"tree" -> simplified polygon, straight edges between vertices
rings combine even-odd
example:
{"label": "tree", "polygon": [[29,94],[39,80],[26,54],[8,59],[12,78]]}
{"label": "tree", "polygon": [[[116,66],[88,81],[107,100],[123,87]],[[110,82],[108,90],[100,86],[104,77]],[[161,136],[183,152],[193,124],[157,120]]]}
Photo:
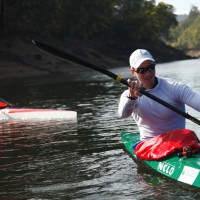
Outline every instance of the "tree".
{"label": "tree", "polygon": [[175,16],[173,13],[173,7],[167,4],[161,3],[157,6],[155,4],[155,0],[102,0],[104,1],[96,0],[45,0],[41,1],[37,0],[0,0],[0,9],[1,22],[4,22],[6,31],[12,33],[15,29],[15,35],[18,31],[21,34],[32,34],[42,35],[46,37],[50,36],[63,38],[67,37],[70,38],[72,37],[82,39],[91,39],[95,38],[102,41],[110,41],[119,43],[121,45],[143,40],[144,41],[155,41],[161,38],[167,38],[169,29],[172,26],[176,24]]}
{"label": "tree", "polygon": [[171,27],[175,27],[177,24],[176,16],[177,15],[173,14],[174,10],[173,6],[168,4],[162,3],[162,2],[157,5],[159,6],[154,7],[153,12],[152,14],[154,18],[152,25],[154,27],[157,37],[161,38],[165,40],[168,39],[169,35],[169,31]]}
{"label": "tree", "polygon": [[0,24],[1,30],[4,30],[4,0],[0,0]]}
{"label": "tree", "polygon": [[104,37],[102,33],[104,33],[105,34],[108,30],[111,24],[112,15],[114,6],[114,1],[108,0],[101,1],[97,0],[92,0],[94,1],[88,0],[69,0],[67,1],[63,0],[62,3],[61,19],[63,23],[62,24],[62,32],[65,32],[66,36],[75,37],[91,38],[99,36],[100,37]]}
{"label": "tree", "polygon": [[200,13],[197,7],[193,6],[187,19],[183,21],[180,22],[177,27],[172,29],[170,32],[170,38],[169,42],[172,46],[183,50],[194,49],[200,49]]}
{"label": "tree", "polygon": [[189,16],[190,20],[191,18],[195,18],[198,14],[199,16],[200,10],[199,12],[198,7],[194,6],[193,5],[190,11]]}
{"label": "tree", "polygon": [[142,40],[140,39],[144,37],[142,35],[146,20],[145,17],[143,13],[145,9],[145,0],[119,0],[116,5],[117,10],[116,11],[113,19],[112,28],[112,33],[113,39],[118,43],[122,43],[120,44],[126,43],[130,43],[128,42],[133,41]]}
{"label": "tree", "polygon": [[168,36],[170,27],[177,25],[176,17],[173,13],[173,7],[170,5],[162,3],[159,3],[158,6],[155,6],[155,1],[133,0],[123,0],[119,6],[119,10],[115,18],[115,30],[116,32],[118,27],[117,37],[121,38],[125,38],[130,41],[147,40],[153,41],[157,40],[161,38],[167,38]]}

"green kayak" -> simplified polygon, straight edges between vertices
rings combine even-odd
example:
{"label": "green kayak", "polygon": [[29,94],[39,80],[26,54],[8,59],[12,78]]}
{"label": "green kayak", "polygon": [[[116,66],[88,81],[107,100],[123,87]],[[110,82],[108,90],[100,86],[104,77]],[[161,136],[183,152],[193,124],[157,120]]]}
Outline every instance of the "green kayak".
{"label": "green kayak", "polygon": [[[153,160],[151,161],[143,160],[146,165],[147,165],[156,171],[170,178],[190,185],[195,186],[200,188],[200,154],[195,154],[190,157],[188,157],[184,156],[180,158],[177,154],[178,153],[168,156],[164,159],[160,160]],[[121,138],[126,150],[134,157],[132,158],[136,158],[136,156],[134,153],[132,146],[138,141],[139,141],[139,134],[137,133],[123,132],[121,134]]]}

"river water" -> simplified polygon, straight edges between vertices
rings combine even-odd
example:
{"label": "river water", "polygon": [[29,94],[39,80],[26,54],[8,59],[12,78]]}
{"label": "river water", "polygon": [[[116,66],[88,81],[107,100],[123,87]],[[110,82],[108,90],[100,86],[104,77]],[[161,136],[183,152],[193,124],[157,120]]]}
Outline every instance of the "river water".
{"label": "river water", "polygon": [[[124,150],[120,138],[121,131],[138,131],[137,127],[131,118],[120,120],[117,115],[117,109],[120,95],[126,88],[124,85],[117,83],[108,77],[97,72],[91,71],[65,74],[49,77],[43,77],[32,79],[5,82],[0,85],[1,93],[1,97],[15,103],[16,107],[41,108],[68,109],[77,111],[78,115],[78,123],[67,123],[63,121],[21,122],[0,122],[0,200],[15,200],[22,199],[39,200],[56,199],[60,200],[71,199],[88,199],[86,200],[101,199],[132,199],[136,200],[145,199],[190,199],[200,199],[200,190],[177,182],[164,177],[135,162]],[[179,61],[157,65],[157,75],[174,78],[187,84],[195,90],[200,92],[200,75],[199,70],[200,64],[200,60],[191,60]],[[128,68],[124,68],[112,69],[113,72],[120,75],[125,78],[131,77]],[[195,131],[200,137],[199,126],[187,120],[187,127]],[[200,119],[200,114],[192,109],[188,108],[189,114]]]}

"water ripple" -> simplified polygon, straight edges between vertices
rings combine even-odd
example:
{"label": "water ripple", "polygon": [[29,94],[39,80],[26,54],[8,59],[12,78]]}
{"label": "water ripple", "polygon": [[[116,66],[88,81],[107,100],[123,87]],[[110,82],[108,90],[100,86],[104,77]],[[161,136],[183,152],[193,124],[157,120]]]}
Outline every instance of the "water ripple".
{"label": "water ripple", "polygon": [[[125,152],[120,137],[121,131],[139,131],[132,118],[124,119],[119,119],[117,115],[117,110],[120,94],[127,87],[120,84],[116,84],[112,79],[100,74],[86,72],[88,73],[78,74],[71,73],[66,77],[49,78],[33,81],[18,82],[12,85],[15,89],[10,94],[10,84],[2,87],[3,95],[15,100],[18,106],[66,109],[76,110],[78,114],[78,124],[68,124],[61,121],[27,122],[0,122],[0,129],[0,199],[10,199],[14,200],[23,199],[35,200],[58,199],[85,199],[89,200],[98,199],[133,199],[137,200],[146,199],[199,199],[200,195],[198,189],[188,187],[168,179],[153,172],[139,163],[137,163]],[[199,74],[195,72],[198,66],[196,62],[192,60],[187,62],[186,68],[182,62],[169,63],[167,64],[157,65],[157,70],[160,75],[175,78],[182,81],[186,81],[192,87],[200,91]],[[126,77],[129,77],[129,68],[120,68],[113,71]],[[198,132],[199,127],[187,121],[190,128]],[[200,113],[189,110],[191,114],[198,117]],[[193,67],[194,62],[196,63],[193,70],[186,70],[187,67]],[[172,69],[176,64],[176,70]]]}

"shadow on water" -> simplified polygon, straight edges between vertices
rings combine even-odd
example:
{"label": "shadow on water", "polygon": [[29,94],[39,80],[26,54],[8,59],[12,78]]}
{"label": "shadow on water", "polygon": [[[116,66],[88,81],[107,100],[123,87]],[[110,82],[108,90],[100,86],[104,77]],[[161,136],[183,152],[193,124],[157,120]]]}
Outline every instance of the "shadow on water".
{"label": "shadow on water", "polygon": [[[88,199],[180,199],[199,199],[199,190],[186,186],[164,177],[135,162],[124,152],[120,137],[121,131],[138,131],[137,127],[131,118],[123,120],[118,118],[117,113],[117,109],[120,95],[126,87],[113,81],[109,78],[103,75],[92,72],[85,72],[85,73],[62,75],[54,77],[44,77],[35,79],[23,80],[6,84],[0,86],[2,92],[1,96],[14,103],[19,107],[66,109],[78,111],[78,124],[72,124],[61,121],[25,122],[0,122],[0,199]],[[191,84],[187,78],[187,82],[200,92],[200,85],[194,79],[199,79],[198,74],[194,72]],[[158,72],[162,75],[167,76],[171,74],[172,66],[178,63],[169,63],[171,69],[166,73],[166,69],[162,70],[163,65],[158,65]],[[112,69],[115,73],[120,74],[124,77],[129,77],[129,70],[123,68],[121,69]],[[184,73],[182,76],[179,75],[175,78],[183,80]],[[199,116],[195,112],[194,116]]]}

